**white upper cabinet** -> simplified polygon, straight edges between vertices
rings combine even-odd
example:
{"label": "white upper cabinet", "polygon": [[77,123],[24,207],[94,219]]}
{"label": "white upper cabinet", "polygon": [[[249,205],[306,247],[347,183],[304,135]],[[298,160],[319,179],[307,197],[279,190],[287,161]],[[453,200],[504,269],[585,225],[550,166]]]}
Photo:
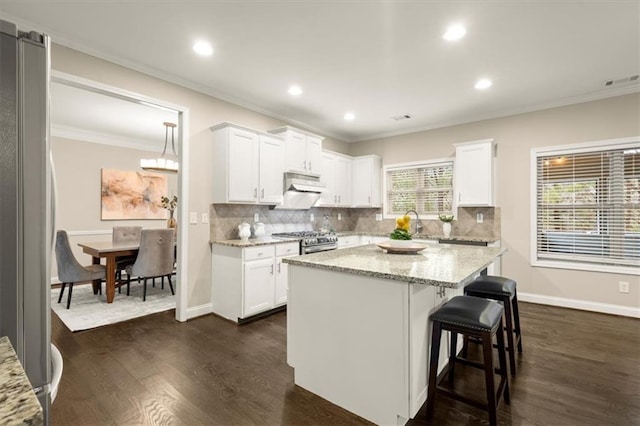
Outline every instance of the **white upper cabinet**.
{"label": "white upper cabinet", "polygon": [[272,205],[281,204],[283,199],[284,147],[284,141],[277,136],[257,131],[228,123],[223,123],[211,128],[214,134],[213,157],[212,161],[213,177],[213,203],[265,204]]}
{"label": "white upper cabinet", "polygon": [[349,207],[351,204],[351,164],[352,158],[342,154],[334,153],[330,151],[322,151],[320,174],[320,180],[326,186],[326,191],[322,193],[317,205],[322,206]]}
{"label": "white upper cabinet", "polygon": [[313,134],[289,126],[286,126],[269,131],[271,133],[276,134],[282,137],[285,142],[285,171],[292,171],[302,173],[320,174],[322,155],[322,143],[323,137]]}
{"label": "white upper cabinet", "polygon": [[354,207],[381,207],[381,174],[382,160],[379,156],[373,155],[354,157],[352,160],[352,201],[351,205]]}
{"label": "white upper cabinet", "polygon": [[457,206],[461,207],[470,206],[491,206],[495,205],[494,183],[495,167],[494,149],[495,145],[492,139],[463,143],[454,145],[456,150],[455,169],[455,182]]}

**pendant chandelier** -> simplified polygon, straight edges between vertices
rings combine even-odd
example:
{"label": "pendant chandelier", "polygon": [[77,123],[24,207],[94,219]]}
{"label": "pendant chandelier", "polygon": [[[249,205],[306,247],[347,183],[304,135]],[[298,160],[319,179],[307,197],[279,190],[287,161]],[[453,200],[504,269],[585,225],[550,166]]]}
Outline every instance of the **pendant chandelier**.
{"label": "pendant chandelier", "polygon": [[178,169],[178,162],[170,159],[166,159],[166,153],[168,142],[168,138],[169,128],[171,128],[171,143],[173,154],[177,159],[174,140],[174,132],[176,124],[168,122],[164,122],[165,130],[165,137],[164,148],[160,157],[155,159],[141,159],[140,164],[141,168],[146,171],[166,173],[177,173]]}

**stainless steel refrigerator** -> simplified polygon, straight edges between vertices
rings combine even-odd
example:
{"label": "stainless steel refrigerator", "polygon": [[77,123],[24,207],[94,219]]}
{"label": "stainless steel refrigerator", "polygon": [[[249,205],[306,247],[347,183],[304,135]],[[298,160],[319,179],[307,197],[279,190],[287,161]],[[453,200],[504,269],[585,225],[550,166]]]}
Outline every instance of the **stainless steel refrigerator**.
{"label": "stainless steel refrigerator", "polygon": [[48,423],[51,387],[50,262],[53,233],[52,220],[50,147],[49,142],[49,116],[50,42],[47,36],[33,32],[21,32],[14,24],[0,20],[0,336],[8,336],[44,409],[46,423]]}

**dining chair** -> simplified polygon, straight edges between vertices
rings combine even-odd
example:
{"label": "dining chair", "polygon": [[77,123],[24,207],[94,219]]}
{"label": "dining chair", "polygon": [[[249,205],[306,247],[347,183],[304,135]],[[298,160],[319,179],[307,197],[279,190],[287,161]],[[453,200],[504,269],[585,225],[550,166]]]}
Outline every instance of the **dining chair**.
{"label": "dining chair", "polygon": [[[142,226],[114,226],[112,233],[112,242],[117,243],[121,243],[132,242],[139,243],[140,241]],[[125,271],[127,266],[131,265],[135,262],[136,256],[124,256],[116,258],[116,279],[120,284],[122,276],[122,271]],[[121,288],[119,284],[118,291],[121,292]]]}
{"label": "dining chair", "polygon": [[130,287],[130,276],[137,276],[143,278],[143,301],[146,301],[147,281],[149,278],[162,277],[167,277],[172,295],[175,294],[171,279],[171,275],[174,267],[174,229],[143,229],[141,233],[140,245],[136,261],[131,265],[126,267],[127,277],[127,295],[129,295]]}
{"label": "dining chair", "polygon": [[66,285],[69,284],[69,288],[66,308],[69,309],[71,300],[73,287],[74,283],[91,281],[100,279],[101,280],[106,278],[106,269],[104,265],[95,264],[83,266],[78,262],[73,253],[70,246],[67,232],[63,230],[58,230],[56,237],[56,244],[55,248],[58,273],[58,277],[62,284],[58,300],[59,304],[62,299]]}

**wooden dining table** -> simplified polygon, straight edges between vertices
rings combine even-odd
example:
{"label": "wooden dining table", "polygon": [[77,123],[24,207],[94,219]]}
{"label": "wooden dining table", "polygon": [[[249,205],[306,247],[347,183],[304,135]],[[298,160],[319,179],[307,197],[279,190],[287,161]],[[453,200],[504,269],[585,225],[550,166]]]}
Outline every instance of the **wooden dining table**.
{"label": "wooden dining table", "polygon": [[[84,253],[91,255],[93,264],[101,264],[101,258],[106,258],[106,293],[107,303],[112,303],[115,297],[116,281],[116,258],[124,256],[130,256],[137,255],[139,248],[139,242],[121,242],[102,241],[98,242],[77,243],[82,248]],[[100,288],[101,280],[93,280],[93,291],[96,295]]]}

